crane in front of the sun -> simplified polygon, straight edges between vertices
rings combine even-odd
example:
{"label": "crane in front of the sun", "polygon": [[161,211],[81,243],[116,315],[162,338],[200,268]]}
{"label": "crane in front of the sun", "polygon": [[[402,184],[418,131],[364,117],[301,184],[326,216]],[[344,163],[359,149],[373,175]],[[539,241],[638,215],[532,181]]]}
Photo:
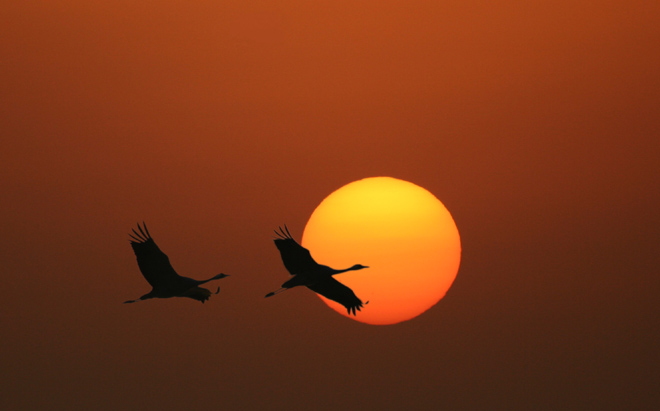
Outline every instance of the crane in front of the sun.
{"label": "crane in front of the sun", "polygon": [[[151,237],[145,223],[143,222],[144,229],[138,224],[139,233],[132,229],[135,236],[129,233],[132,240],[131,245],[136,256],[139,268],[144,277],[152,287],[151,291],[138,299],[125,301],[126,304],[153,298],[188,297],[204,303],[213,293],[207,289],[199,286],[210,281],[227,277],[229,275],[221,273],[207,280],[197,280],[178,275],[172,266],[166,254],[162,252]],[[215,293],[219,293],[219,289]]]}
{"label": "crane in front of the sun", "polygon": [[351,267],[339,270],[317,263],[312,257],[310,251],[303,247],[294,240],[285,225],[284,231],[281,227],[275,232],[278,237],[274,241],[281,255],[285,267],[293,277],[283,283],[281,288],[268,294],[264,297],[270,297],[297,286],[305,286],[316,293],[339,303],[345,307],[349,314],[356,315],[356,310],[360,312],[363,304],[351,289],[333,278],[334,275],[356,270],[360,270],[369,267],[357,263]]}

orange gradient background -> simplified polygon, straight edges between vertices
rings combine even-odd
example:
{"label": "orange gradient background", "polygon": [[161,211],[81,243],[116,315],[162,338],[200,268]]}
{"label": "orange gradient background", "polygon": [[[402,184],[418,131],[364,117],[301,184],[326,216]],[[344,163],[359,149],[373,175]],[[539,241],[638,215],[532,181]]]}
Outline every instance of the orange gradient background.
{"label": "orange gradient background", "polygon": [[334,310],[357,321],[373,324],[393,324],[413,318],[435,305],[445,294],[456,277],[460,261],[460,241],[458,231],[452,217],[440,201],[425,189],[408,182],[388,177],[365,178],[345,185],[328,196],[315,210],[305,228],[302,243],[319,263],[339,269],[349,267],[356,263],[367,265],[368,269],[340,274],[334,278],[353,290],[363,302],[370,302],[355,316],[349,316],[343,306],[320,296]]}
{"label": "orange gradient background", "polygon": [[[0,376],[2,409],[277,409],[319,409],[581,410],[660,409],[659,389],[660,201],[660,2],[645,0],[474,1],[470,0],[262,0],[135,1],[33,0],[3,2],[0,17],[0,254]],[[334,189],[368,176],[390,176],[417,184],[439,197],[456,221],[462,246],[460,273],[438,305],[411,320],[385,327],[370,326],[338,316],[303,286],[269,299],[262,297],[290,277],[273,242],[273,229],[286,224],[299,241],[311,213]],[[205,304],[177,299],[121,304],[150,290],[137,267],[127,236],[138,221],[146,221],[151,235],[181,275],[204,279],[223,271],[231,276],[218,282],[221,291]],[[373,263],[358,255],[351,263]]]}

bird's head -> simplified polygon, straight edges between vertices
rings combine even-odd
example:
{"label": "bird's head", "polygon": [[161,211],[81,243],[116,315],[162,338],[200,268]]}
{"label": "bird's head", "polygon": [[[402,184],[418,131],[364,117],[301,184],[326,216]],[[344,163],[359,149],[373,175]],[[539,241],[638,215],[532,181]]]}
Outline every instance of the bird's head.
{"label": "bird's head", "polygon": [[213,278],[216,279],[220,279],[230,276],[227,274],[221,273],[217,275]]}
{"label": "bird's head", "polygon": [[356,264],[351,267],[351,270],[359,270],[367,268],[369,268],[369,266],[365,266],[360,264]]}

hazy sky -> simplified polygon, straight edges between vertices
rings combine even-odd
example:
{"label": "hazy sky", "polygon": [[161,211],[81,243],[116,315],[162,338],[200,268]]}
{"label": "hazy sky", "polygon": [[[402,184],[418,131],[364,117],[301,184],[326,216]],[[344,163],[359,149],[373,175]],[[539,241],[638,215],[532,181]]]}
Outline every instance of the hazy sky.
{"label": "hazy sky", "polygon": [[[10,1],[0,14],[0,136],[0,268],[3,281],[0,364],[3,409],[444,409],[461,410],[651,409],[660,407],[660,304],[659,249],[660,229],[660,5],[651,1],[251,1],[61,1]],[[272,299],[262,298],[288,278],[272,239],[272,230],[285,222],[298,240],[312,211],[329,193],[350,182],[369,176],[390,176],[413,182],[433,192],[453,214],[462,239],[462,263],[455,283],[440,303],[416,319],[393,326],[369,326],[338,316],[308,290],[296,289]],[[233,276],[218,283],[222,292],[203,305],[187,298],[122,304],[149,291],[129,246],[128,233],[142,219],[180,274],[203,279],[223,271]]]}

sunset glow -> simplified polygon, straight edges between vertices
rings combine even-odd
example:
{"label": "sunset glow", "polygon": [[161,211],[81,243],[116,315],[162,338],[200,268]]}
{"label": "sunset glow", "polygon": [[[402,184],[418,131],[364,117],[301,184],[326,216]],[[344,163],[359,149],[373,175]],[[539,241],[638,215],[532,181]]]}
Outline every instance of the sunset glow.
{"label": "sunset glow", "polygon": [[[303,237],[303,244],[318,262],[336,268],[348,267],[356,263],[367,265],[370,269],[340,274],[335,278],[351,288],[362,301],[370,301],[354,319],[371,324],[391,324],[414,318],[436,304],[445,294],[456,277],[460,261],[461,248],[458,231],[452,217],[440,201],[425,189],[405,181],[387,177],[377,177],[360,180],[344,186],[327,197],[317,208],[308,221]],[[331,307],[345,316],[347,311],[338,304],[321,297]]]}

